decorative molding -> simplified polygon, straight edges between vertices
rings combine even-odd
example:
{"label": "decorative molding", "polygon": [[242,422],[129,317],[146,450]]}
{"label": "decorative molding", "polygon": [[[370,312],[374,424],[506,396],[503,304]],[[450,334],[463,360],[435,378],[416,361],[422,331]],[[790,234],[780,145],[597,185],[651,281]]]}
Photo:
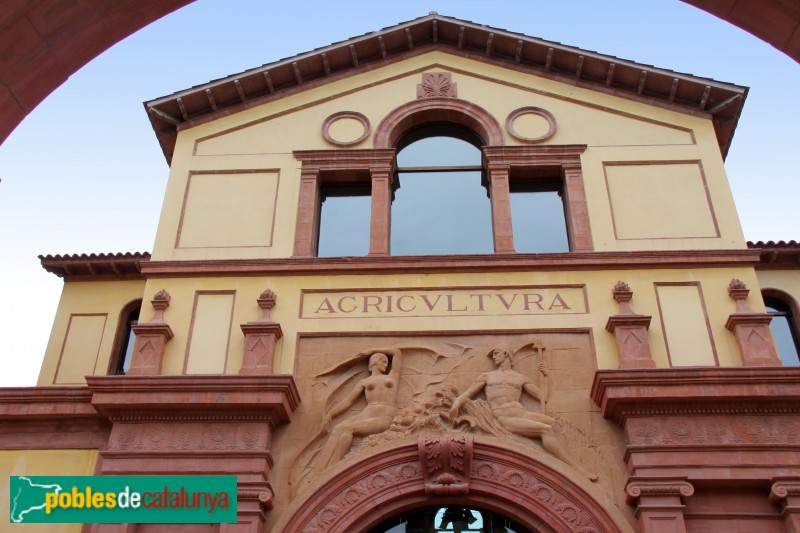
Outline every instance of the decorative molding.
{"label": "decorative molding", "polygon": [[[505,123],[506,129],[511,136],[520,141],[528,143],[536,143],[544,141],[554,136],[557,130],[557,125],[555,117],[548,111],[542,108],[536,107],[522,107],[511,112],[508,116]],[[537,137],[526,137],[517,132],[514,126],[514,122],[520,117],[525,115],[532,115],[544,118],[548,124],[548,130],[543,134]]]}
{"label": "decorative molding", "polygon": [[789,499],[794,499],[800,496],[800,478],[794,477],[790,478],[775,478],[774,477],[769,496],[769,501],[774,504],[780,503],[784,505],[788,502]]}
{"label": "decorative molding", "polygon": [[[338,146],[343,147],[352,146],[360,143],[368,137],[371,132],[371,125],[367,117],[360,113],[353,111],[341,111],[328,116],[323,122],[321,130],[323,138],[329,143]],[[333,138],[330,133],[330,128],[337,120],[351,119],[360,123],[363,128],[363,132],[356,139],[348,141],[341,141]]]}
{"label": "decorative molding", "polygon": [[491,114],[481,107],[464,100],[448,97],[431,97],[404,104],[390,112],[380,123],[376,129],[374,140],[375,149],[383,149],[394,148],[401,137],[407,132],[423,123],[430,122],[442,122],[460,125],[474,132],[481,140],[485,146],[502,146],[504,142],[503,133],[498,122]]}
{"label": "decorative molding", "polygon": [[[694,495],[694,487],[682,477],[641,477],[631,476],[626,486],[626,499],[628,503],[636,506],[635,516],[639,519],[640,531],[645,532],[671,531],[677,533],[686,533],[686,526],[683,514],[684,508],[683,499]],[[665,522],[671,524],[665,527]]]}
{"label": "decorative molding", "polygon": [[440,98],[438,97],[451,98],[457,98],[457,84],[452,83],[451,74],[447,72],[422,73],[422,83],[417,85],[416,95],[417,99]]}
{"label": "decorative molding", "polygon": [[146,278],[198,277],[228,275],[245,276],[313,276],[346,273],[400,274],[412,272],[483,272],[576,270],[583,271],[616,269],[626,270],[650,267],[663,268],[708,268],[753,266],[758,260],[758,253],[746,250],[698,250],[693,252],[683,251],[635,252],[580,252],[529,254],[421,256],[409,256],[326,258],[297,257],[280,259],[152,261],[142,265],[142,271]]}
{"label": "decorative molding", "polygon": [[17,449],[98,449],[106,444],[111,427],[106,417],[98,413],[91,404],[92,393],[87,386],[50,386],[46,387],[28,387],[0,388],[0,449],[6,450]]}
{"label": "decorative molding", "polygon": [[[581,485],[545,464],[513,450],[485,442],[474,441],[472,467],[469,474],[469,491],[458,496],[458,502],[464,505],[490,506],[495,511],[513,516],[523,526],[532,530],[551,530],[561,532],[599,533],[603,531],[630,531],[630,526],[612,509],[592,497]],[[409,508],[430,504],[431,496],[427,492],[420,452],[423,440],[380,452],[337,472],[330,478],[321,482],[313,492],[300,496],[274,529],[286,533],[341,533],[366,529],[381,519]],[[522,515],[516,511],[521,507],[531,511]]]}
{"label": "decorative molding", "polygon": [[662,414],[678,414],[775,413],[796,413],[800,407],[800,367],[696,367],[684,368],[597,370],[591,390],[591,397],[602,410],[603,416],[623,425],[629,417]]}
{"label": "decorative molding", "polygon": [[293,412],[300,403],[300,397],[292,375],[272,375],[251,376],[234,375],[202,376],[191,375],[169,376],[87,376],[87,382],[93,394],[92,405],[100,412],[113,420],[159,421],[164,420],[268,420],[274,427],[290,422]]}
{"label": "decorative molding", "polygon": [[625,429],[627,443],[629,450],[656,449],[707,450],[711,447],[745,447],[749,449],[762,448],[773,449],[779,447],[800,451],[800,422],[796,421],[798,413],[784,413],[755,410],[721,413],[688,407],[683,413],[650,413],[645,417],[630,417],[626,423]]}
{"label": "decorative molding", "polygon": [[469,493],[469,483],[472,465],[472,458],[474,445],[472,435],[444,435],[433,437],[423,437],[418,440],[419,457],[422,468],[426,494],[434,496],[448,496],[465,495]]}
{"label": "decorative molding", "polygon": [[639,477],[630,477],[625,488],[626,494],[626,499],[628,503],[633,503],[644,497],[653,496],[677,496],[681,498],[691,497],[694,493],[694,487],[683,478],[661,478]]}

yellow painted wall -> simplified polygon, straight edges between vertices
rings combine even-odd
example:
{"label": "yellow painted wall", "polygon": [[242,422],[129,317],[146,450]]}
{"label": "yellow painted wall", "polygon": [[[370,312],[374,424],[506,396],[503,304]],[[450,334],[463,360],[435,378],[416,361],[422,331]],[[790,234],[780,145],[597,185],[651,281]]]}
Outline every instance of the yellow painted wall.
{"label": "yellow painted wall", "polygon": [[761,270],[757,271],[757,276],[761,289],[776,289],[782,291],[794,299],[796,303],[800,304],[800,271],[795,270]]}
{"label": "yellow painted wall", "polygon": [[105,281],[101,282],[65,282],[37,385],[43,386],[57,384],[81,384],[85,382],[83,376],[93,374],[106,374],[108,367],[121,310],[131,301],[142,298],[145,281]]}
{"label": "yellow painted wall", "polygon": [[9,476],[15,475],[48,476],[80,476],[93,475],[98,456],[97,450],[0,450],[0,499],[3,503],[0,507],[0,523],[4,531],[9,531],[25,533],[79,533],[82,529],[82,524],[9,524]]}
{"label": "yellow painted wall", "polygon": [[[557,120],[558,131],[542,145],[588,144],[582,160],[587,202],[595,250],[708,249],[744,248],[744,242],[711,121],[476,61],[434,51],[348,78],[323,85],[179,132],[152,259],[158,260],[291,257],[299,191],[299,167],[292,150],[338,149],[324,140],[320,129],[325,118],[340,111],[356,111],[367,116],[374,134],[347,149],[372,148],[375,128],[392,109],[416,100],[416,87],[423,72],[450,72],[460,98],[478,105],[492,114],[503,129],[508,114],[521,107],[534,106],[549,110]],[[688,226],[665,229],[652,223],[652,205],[677,215]],[[360,128],[351,119],[335,122],[330,133],[345,142],[357,136]],[[673,198],[665,203],[652,194],[642,203],[628,197],[655,190],[669,193]],[[539,127],[524,116],[515,127],[529,133]],[[506,133],[505,144],[514,146],[522,143]],[[241,198],[240,209],[232,208],[231,198]],[[236,171],[251,173],[249,185]],[[198,176],[204,176],[205,187],[198,187]],[[274,228],[265,222],[273,216]],[[621,225],[615,232],[615,218]]]}
{"label": "yellow painted wall", "polygon": [[[293,373],[297,335],[305,333],[379,332],[474,331],[590,328],[593,332],[598,368],[617,368],[618,356],[613,336],[604,330],[607,319],[618,312],[618,305],[612,298],[611,290],[617,281],[624,280],[634,291],[632,307],[638,313],[652,316],[649,335],[653,357],[659,367],[670,367],[655,284],[697,284],[702,292],[702,300],[694,299],[692,304],[706,308],[709,327],[691,328],[683,333],[682,342],[712,345],[721,366],[737,366],[742,363],[734,337],[725,327],[725,322],[736,307],[726,291],[729,283],[735,276],[751,286],[757,286],[754,271],[748,268],[719,268],[698,270],[680,269],[601,271],[573,271],[483,274],[474,273],[442,274],[305,276],[245,277],[226,277],[149,280],[145,295],[164,287],[172,295],[171,304],[164,316],[176,335],[168,344],[162,372],[166,374],[182,374],[197,291],[235,291],[235,303],[225,373],[237,373],[241,367],[244,339],[239,325],[254,320],[260,315],[255,298],[268,287],[278,295],[277,305],[272,311],[273,319],[281,324],[284,336],[276,345],[276,373]],[[373,293],[376,287],[388,290],[451,288],[462,287],[471,292],[492,293],[499,286],[515,288],[548,285],[585,286],[587,312],[563,313],[557,309],[552,313],[502,313],[486,304],[486,313],[416,313],[415,317],[396,313],[389,315],[370,306],[367,313],[360,312],[349,315],[308,312],[319,308],[319,302],[301,310],[304,291],[335,291],[339,294]],[[679,353],[680,364],[715,365],[703,352],[683,352]],[[680,313],[665,318],[666,323],[680,331],[683,323]],[[760,301],[754,293],[747,301],[755,311],[759,309]],[[154,314],[147,304],[141,318],[146,321]],[[223,356],[216,352],[209,364],[218,365]],[[440,300],[438,310],[446,309],[446,300]],[[345,310],[351,309],[351,300],[343,304]],[[453,309],[462,304],[455,300]]]}

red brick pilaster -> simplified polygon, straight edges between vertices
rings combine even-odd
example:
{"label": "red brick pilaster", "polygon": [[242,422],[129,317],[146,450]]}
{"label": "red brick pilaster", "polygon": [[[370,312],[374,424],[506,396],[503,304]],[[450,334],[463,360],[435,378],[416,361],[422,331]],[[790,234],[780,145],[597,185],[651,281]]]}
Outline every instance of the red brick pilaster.
{"label": "red brick pilaster", "polygon": [[316,257],[318,239],[320,204],[319,181],[319,168],[309,168],[303,167],[301,174],[300,190],[297,220],[295,234],[294,251],[293,255],[297,257]]}
{"label": "red brick pilaster", "polygon": [[255,321],[242,324],[241,328],[245,336],[245,343],[242,367],[239,374],[271,374],[273,370],[274,353],[277,340],[282,337],[282,330],[280,324],[271,320],[270,311],[276,304],[276,294],[267,289],[260,296],[257,301],[261,311],[260,317]]}
{"label": "red brick pilaster", "polygon": [[683,513],[684,507],[682,499],[694,495],[694,488],[683,478],[645,478],[631,477],[626,487],[627,502],[636,506],[635,516],[639,519],[640,533],[658,533],[666,531],[677,533],[686,533],[686,528]]}
{"label": "red brick pilaster", "polygon": [[494,247],[495,253],[511,253],[515,251],[514,246],[510,199],[509,177],[510,165],[489,165],[488,167],[488,174],[493,231]]}
{"label": "red brick pilaster", "polygon": [[619,314],[609,317],[606,327],[607,331],[614,334],[619,356],[619,368],[655,368],[655,363],[652,358],[649,345],[648,328],[652,317],[636,314],[632,309],[629,302],[632,298],[633,293],[628,285],[620,281],[615,286],[612,291],[614,299],[619,303]]}
{"label": "red brick pilaster", "polygon": [[392,177],[391,168],[388,166],[384,168],[370,168],[371,186],[371,212],[370,235],[370,245],[369,256],[388,256],[390,252],[390,233],[391,225]]}
{"label": "red brick pilaster", "polygon": [[733,279],[729,285],[728,290],[730,297],[736,301],[736,311],[728,317],[726,328],[733,332],[740,350],[743,366],[781,366],[781,362],[777,354],[769,324],[772,318],[769,314],[753,312],[747,305],[745,301],[749,292],[744,283],[737,279]]}
{"label": "red brick pilaster", "polygon": [[787,533],[800,533],[800,478],[774,478],[769,497],[769,501],[774,504],[779,504]]}
{"label": "red brick pilaster", "polygon": [[585,190],[584,191],[582,170],[579,160],[566,162],[562,166],[562,170],[564,185],[566,219],[570,221],[569,235],[571,251],[593,251],[593,243],[591,234]]}
{"label": "red brick pilaster", "polygon": [[156,294],[151,302],[156,311],[154,316],[149,322],[132,326],[132,329],[136,336],[128,375],[160,375],[166,343],[173,337],[173,333],[169,325],[164,322],[163,315],[164,311],[169,305],[171,296],[164,289]]}

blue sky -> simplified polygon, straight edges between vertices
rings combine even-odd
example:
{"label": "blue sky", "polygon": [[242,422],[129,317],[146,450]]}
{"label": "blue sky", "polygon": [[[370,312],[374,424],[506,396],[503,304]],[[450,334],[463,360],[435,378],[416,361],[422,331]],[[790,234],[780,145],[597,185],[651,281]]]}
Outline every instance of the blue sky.
{"label": "blue sky", "polygon": [[240,71],[428,14],[431,11],[665,68],[751,87],[726,165],[746,237],[751,240],[800,239],[800,211],[796,207],[799,189],[797,158],[800,109],[795,99],[800,80],[800,65],[744,31],[677,0],[625,1],[442,1],[365,2],[361,1],[291,2],[228,0],[201,0],[154,23],[109,50],[74,75],[37,108],[0,147],[0,215],[4,247],[0,281],[0,354],[0,386],[34,385],[61,291],[61,280],[45,272],[38,263],[38,254],[144,251],[151,250],[169,169],[142,106],[142,102]]}

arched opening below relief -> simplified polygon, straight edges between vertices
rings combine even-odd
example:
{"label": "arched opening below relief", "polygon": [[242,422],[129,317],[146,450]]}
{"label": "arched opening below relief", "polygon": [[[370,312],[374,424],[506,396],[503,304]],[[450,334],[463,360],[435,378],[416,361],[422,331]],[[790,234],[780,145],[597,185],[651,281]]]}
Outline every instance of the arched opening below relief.
{"label": "arched opening below relief", "polygon": [[371,529],[368,533],[405,533],[411,531],[421,531],[441,533],[457,532],[462,533],[474,532],[511,533],[539,533],[540,530],[534,531],[525,528],[509,517],[480,508],[466,506],[461,504],[445,504],[413,509],[392,517]]}
{"label": "arched opening below relief", "polygon": [[452,495],[435,495],[427,491],[417,442],[382,451],[340,470],[310,493],[297,495],[284,523],[278,528],[285,533],[369,533],[394,516],[433,506],[458,506],[481,509],[510,518],[524,530],[539,533],[568,533],[572,532],[597,533],[608,531],[631,532],[632,528],[626,519],[603,499],[600,489],[594,485],[587,488],[588,482],[530,456],[490,442],[475,440],[468,492]]}
{"label": "arched opening below relief", "polygon": [[485,146],[500,146],[504,144],[502,131],[499,124],[494,117],[481,107],[466,101],[453,98],[430,98],[415,101],[396,108],[383,119],[376,130],[374,144],[375,148],[396,148],[399,141],[415,129],[428,124],[448,124],[462,127],[472,132],[481,142]]}

